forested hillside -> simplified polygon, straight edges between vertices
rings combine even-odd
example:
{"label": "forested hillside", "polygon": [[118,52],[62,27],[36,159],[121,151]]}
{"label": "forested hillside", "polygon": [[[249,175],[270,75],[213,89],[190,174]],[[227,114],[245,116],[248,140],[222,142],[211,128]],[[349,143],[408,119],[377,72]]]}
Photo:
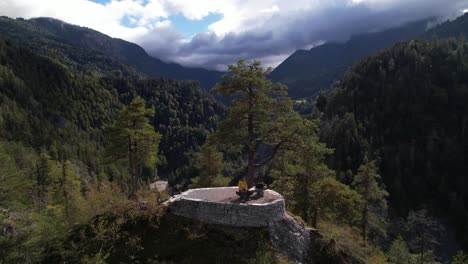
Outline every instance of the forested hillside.
{"label": "forested hillside", "polygon": [[317,99],[317,106],[323,113],[321,135],[322,140],[336,150],[329,160],[331,167],[337,171],[338,179],[346,183],[351,183],[365,157],[376,160],[389,194],[390,212],[393,217],[405,217],[409,210],[424,208],[455,226],[458,240],[466,247],[468,246],[468,193],[466,187],[468,183],[466,178],[468,150],[468,106],[468,45],[462,37],[456,40],[439,40],[435,38],[430,42],[420,41],[404,42],[363,60],[348,71],[328,94]]}
{"label": "forested hillside", "polygon": [[99,169],[96,164],[100,162],[97,155],[105,144],[104,129],[114,122],[117,112],[121,109],[123,104],[128,104],[135,96],[141,96],[147,100],[147,105],[155,110],[156,114],[152,124],[163,136],[160,151],[160,176],[169,177],[176,182],[187,181],[191,158],[198,147],[205,139],[208,133],[214,129],[216,122],[224,112],[223,107],[212,98],[200,90],[198,83],[187,81],[175,81],[163,79],[148,80],[128,77],[112,77],[100,78],[64,65],[50,58],[38,55],[23,47],[19,47],[11,40],[1,39],[1,51],[0,55],[1,67],[1,114],[3,138],[21,142],[26,146],[62,153],[68,157],[78,158],[91,166],[94,173],[98,173]]}
{"label": "forested hillside", "polygon": [[[74,226],[84,224],[99,215],[106,213],[121,215],[133,210],[135,204],[127,198],[146,200],[152,209],[159,210],[156,204],[161,197],[148,190],[148,183],[160,177],[167,177],[175,187],[186,188],[194,174],[193,161],[196,153],[225,111],[223,106],[200,88],[198,82],[163,79],[145,79],[129,67],[89,50],[77,49],[60,42],[55,42],[60,51],[53,56],[46,55],[54,49],[29,49],[7,38],[0,37],[0,224],[0,263],[48,263],[52,255],[68,256],[79,252],[62,248]],[[86,263],[97,263],[95,258],[106,258],[98,254],[87,262],[87,255],[80,259]],[[111,74],[115,70],[129,74]],[[153,211],[152,217],[159,215],[160,211]],[[137,212],[135,217],[144,217]],[[80,60],[88,61],[81,65]],[[30,45],[39,45],[37,41]]]}
{"label": "forested hillside", "polygon": [[[241,60],[228,67],[229,73],[219,78],[219,72],[186,68],[150,57],[140,46],[50,18],[25,20],[0,17],[0,263],[216,263],[227,260],[234,263],[291,263],[274,248],[268,230],[257,228],[214,226],[176,217],[162,203],[169,195],[192,188],[238,185],[239,200],[224,200],[218,203],[243,203],[255,192],[256,199],[264,199],[264,187],[276,190],[285,198],[284,206],[293,225],[307,231],[314,241],[306,263],[387,263],[404,264],[449,262],[466,264],[468,244],[468,56],[468,14],[426,31],[427,20],[382,32],[356,36],[344,44],[328,43],[308,51],[297,51],[273,72],[258,61]],[[156,179],[168,179],[169,193],[150,187]],[[223,106],[200,86],[200,82],[218,96],[231,100],[230,106]],[[270,79],[288,82],[292,97],[311,96],[326,88],[318,97],[293,101],[287,87]],[[426,40],[410,40],[392,44],[406,38],[421,38]]]}
{"label": "forested hillside", "polygon": [[286,84],[292,97],[297,98],[302,98],[316,95],[321,90],[325,90],[346,71],[348,67],[363,57],[371,54],[381,49],[388,48],[398,41],[410,39],[422,34],[425,30],[428,21],[424,20],[419,22],[413,23],[400,27],[380,32],[357,35],[352,37],[346,43],[331,42],[306,50],[299,50],[295,52],[278,66],[274,70],[271,75],[272,80]]}
{"label": "forested hillside", "polygon": [[78,67],[84,67],[92,71],[94,66],[105,70],[114,75],[121,76],[140,74],[156,78],[162,77],[183,80],[197,80],[206,91],[215,85],[221,74],[220,72],[207,70],[199,68],[187,68],[174,63],[166,63],[156,58],[149,56],[144,49],[137,45],[120,39],[115,39],[94,30],[69,24],[62,21],[50,18],[39,18],[27,20],[0,17],[0,34],[7,36],[15,40],[21,45],[38,50],[43,54],[56,59],[66,64],[74,64]]}
{"label": "forested hillside", "polygon": [[103,79],[103,82],[116,90],[122,103],[127,104],[137,95],[141,96],[146,99],[148,107],[156,109],[153,124],[157,131],[163,135],[160,145],[159,172],[159,177],[168,178],[172,186],[180,184],[185,188],[189,182],[189,178],[194,176],[192,159],[201,144],[205,141],[208,134],[213,132],[218,122],[225,113],[224,107],[214,99],[201,91],[197,83],[189,81],[177,81],[165,79],[154,80],[122,78]]}
{"label": "forested hillside", "polygon": [[426,20],[409,24],[401,27],[379,32],[353,36],[350,40],[344,43],[337,43],[333,42],[327,43],[309,50],[298,50],[279,65],[271,74],[271,79],[288,85],[290,95],[294,98],[303,98],[317,95],[322,90],[326,90],[332,85],[333,81],[338,80],[352,64],[367,56],[371,55],[379,50],[390,47],[399,41],[414,39],[423,39],[430,40],[434,35],[440,38],[457,37],[461,35],[467,36],[468,20],[468,13],[452,21],[447,21],[427,31],[430,20]]}

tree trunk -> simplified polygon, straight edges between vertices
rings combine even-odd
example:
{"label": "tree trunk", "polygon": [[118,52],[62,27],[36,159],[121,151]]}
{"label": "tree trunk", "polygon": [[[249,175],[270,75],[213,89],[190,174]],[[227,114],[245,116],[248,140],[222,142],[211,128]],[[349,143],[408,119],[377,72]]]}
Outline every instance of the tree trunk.
{"label": "tree trunk", "polygon": [[248,188],[251,188],[254,184],[254,176],[255,178],[254,172],[255,174],[254,167],[254,163],[255,153],[253,150],[249,149],[248,156],[248,171],[247,180],[246,178]]}
{"label": "tree trunk", "polygon": [[420,260],[421,262],[419,263],[423,264],[424,262],[424,240],[422,240],[421,243],[421,249]]}
{"label": "tree trunk", "polygon": [[66,169],[67,171],[66,164],[66,163],[63,159],[62,162],[62,190],[64,199],[64,203],[65,215],[68,222],[69,218],[69,194],[67,188],[67,178]]}
{"label": "tree trunk", "polygon": [[130,198],[134,199],[136,191],[135,190],[135,170],[133,145],[132,142],[130,134],[128,137],[128,159],[129,165],[130,183]]}
{"label": "tree trunk", "polygon": [[315,208],[313,211],[312,218],[312,227],[317,228],[318,216],[318,209]]}
{"label": "tree trunk", "polygon": [[248,119],[248,135],[249,139],[248,146],[248,171],[247,180],[246,178],[248,188],[250,188],[254,185],[255,169],[254,165],[255,159],[255,150],[254,133],[253,114],[249,112]]}
{"label": "tree trunk", "polygon": [[363,209],[362,216],[362,236],[364,243],[364,248],[367,244],[367,231],[368,213],[368,207],[367,202],[366,202]]}
{"label": "tree trunk", "polygon": [[42,209],[43,200],[41,199],[43,198],[42,191],[41,180],[40,175],[39,166],[40,165],[36,164],[36,181],[38,186],[37,187],[37,196],[38,202],[37,204],[39,209]]}

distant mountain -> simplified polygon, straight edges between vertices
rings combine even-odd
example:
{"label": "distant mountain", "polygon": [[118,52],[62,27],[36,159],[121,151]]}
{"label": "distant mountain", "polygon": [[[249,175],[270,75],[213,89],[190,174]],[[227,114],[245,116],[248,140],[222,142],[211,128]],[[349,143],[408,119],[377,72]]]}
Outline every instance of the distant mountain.
{"label": "distant mountain", "polygon": [[437,26],[432,28],[425,33],[423,37],[425,39],[431,39],[434,35],[440,38],[449,38],[463,36],[468,36],[468,13],[465,14],[452,21],[447,21]]}
{"label": "distant mountain", "polygon": [[442,38],[464,35],[468,34],[468,15],[464,15],[454,21],[446,22],[428,31],[426,31],[429,20],[425,20],[408,24],[404,26],[375,33],[371,33],[353,36],[350,40],[344,43],[327,43],[309,50],[298,50],[289,57],[274,70],[270,76],[273,81],[285,83],[289,88],[289,94],[295,98],[302,98],[316,95],[321,90],[329,88],[333,81],[341,77],[348,68],[362,58],[372,54],[379,50],[388,48],[400,41],[412,39],[430,39],[434,34]]}
{"label": "distant mountain", "polygon": [[[48,56],[52,56],[57,52],[80,66],[92,64],[106,71],[126,75],[136,75],[140,73],[149,77],[163,77],[181,80],[198,80],[205,91],[215,85],[222,73],[199,68],[189,68],[173,63],[167,63],[148,55],[144,49],[137,45],[120,39],[113,38],[92,29],[69,24],[59,20],[50,18],[37,18],[28,20],[20,19],[13,19],[6,17],[0,17],[0,34],[13,39],[20,44],[36,50]],[[53,56],[58,60],[64,60],[59,56]],[[97,61],[100,57],[103,61]],[[67,64],[71,62],[61,62]]]}

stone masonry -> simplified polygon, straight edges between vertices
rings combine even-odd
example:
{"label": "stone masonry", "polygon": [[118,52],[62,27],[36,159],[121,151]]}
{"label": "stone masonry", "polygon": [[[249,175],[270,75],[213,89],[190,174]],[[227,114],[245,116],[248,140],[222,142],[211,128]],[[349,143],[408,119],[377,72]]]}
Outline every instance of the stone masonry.
{"label": "stone masonry", "polygon": [[247,203],[240,203],[235,201],[235,192],[238,187],[225,187],[221,188],[211,188],[193,189],[173,197],[167,202],[170,213],[181,216],[201,221],[207,223],[232,226],[267,227],[276,221],[283,219],[285,212],[285,202],[283,197],[279,194],[270,190],[266,190],[264,196],[266,198],[257,203],[255,200]]}
{"label": "stone masonry", "polygon": [[224,187],[220,188],[209,188],[193,189],[172,197],[166,204],[170,213],[176,215],[200,221],[205,223],[214,224],[222,226],[247,227],[262,227],[267,228],[270,234],[272,245],[289,258],[297,263],[302,263],[307,257],[312,245],[311,240],[318,235],[314,229],[304,227],[304,225],[294,219],[285,212],[285,202],[283,197],[279,194],[271,190],[266,190],[263,198],[256,200],[252,200],[246,203],[242,203],[238,202],[235,192],[239,188],[235,187]]}

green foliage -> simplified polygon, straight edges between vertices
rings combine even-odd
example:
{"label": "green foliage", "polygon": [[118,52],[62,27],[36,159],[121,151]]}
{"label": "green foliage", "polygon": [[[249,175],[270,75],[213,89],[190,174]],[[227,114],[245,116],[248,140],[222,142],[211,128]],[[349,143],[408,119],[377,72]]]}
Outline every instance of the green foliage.
{"label": "green foliage", "polygon": [[[43,48],[49,44],[30,50],[20,46],[9,40],[0,38],[0,231],[0,263],[34,263],[38,262],[57,263],[56,259],[47,256],[76,254],[76,248],[62,248],[71,229],[97,215],[112,212],[122,212],[125,208],[136,207],[127,197],[122,188],[127,188],[128,173],[123,166],[125,162],[117,159],[104,163],[104,149],[110,142],[104,128],[114,123],[123,106],[139,95],[149,99],[139,105],[156,112],[156,117],[145,118],[147,128],[158,130],[164,136],[158,158],[164,162],[165,176],[175,175],[178,161],[189,169],[192,157],[209,132],[213,130],[223,108],[212,98],[201,91],[196,83],[165,80],[144,80],[124,77],[114,78],[103,65],[87,59],[94,53],[86,50],[74,49],[72,54],[65,51],[70,47],[63,43],[62,50],[53,55]],[[157,148],[153,144],[135,152],[147,162],[140,173],[149,179],[156,175],[155,165]],[[154,193],[142,195],[140,191],[136,196],[152,205],[159,203]],[[82,256],[90,262],[105,261],[107,255],[94,253]],[[175,180],[187,182],[191,174],[183,171],[176,174],[181,178]],[[88,61],[88,65],[80,65],[66,56],[73,56],[78,60]],[[155,135],[151,133],[132,133],[138,138]],[[33,47],[39,43],[29,42]]]}
{"label": "green foliage", "polygon": [[51,57],[44,57],[37,54],[16,44],[11,41],[0,38],[0,117],[1,123],[0,134],[4,139],[18,141],[28,146],[45,150],[54,159],[62,159],[77,158],[86,163],[94,174],[98,174],[105,168],[101,168],[102,151],[107,139],[103,129],[113,123],[123,104],[129,104],[132,99],[140,95],[147,101],[147,107],[155,110],[156,115],[151,119],[151,123],[162,136],[159,155],[159,171],[162,176],[170,178],[171,184],[183,183],[187,184],[189,178],[194,175],[190,171],[192,158],[209,133],[213,131],[217,122],[224,111],[223,107],[211,97],[201,91],[197,83],[189,81],[153,80],[125,77],[101,77],[88,74],[81,68],[77,68],[58,63]]}
{"label": "green foliage", "polygon": [[[30,199],[33,183],[28,177],[32,167],[29,163],[28,157],[32,151],[21,147],[16,144],[10,143],[10,144],[0,141],[0,208],[12,208],[16,210],[24,209],[28,207],[28,202]],[[15,159],[24,159],[19,165]],[[23,156],[21,152],[26,152],[28,155]]]}
{"label": "green foliage", "polygon": [[146,101],[140,97],[136,97],[131,103],[122,110],[115,124],[110,129],[108,155],[115,161],[124,163],[130,175],[130,196],[134,196],[139,189],[142,181],[142,175],[143,167],[147,167],[154,170],[156,166],[156,156],[161,135],[155,132],[153,127],[150,124],[148,119],[154,115],[153,111],[146,108]]}
{"label": "green foliage", "polygon": [[128,104],[136,95],[140,95],[147,100],[147,106],[155,110],[155,115],[151,122],[155,128],[162,136],[160,143],[158,159],[158,173],[160,177],[167,178],[172,188],[179,184],[183,190],[189,184],[189,178],[196,175],[192,168],[195,155],[199,148],[205,141],[208,135],[214,131],[218,122],[225,111],[223,107],[211,97],[201,91],[197,83],[190,81],[177,81],[164,79],[156,80],[145,80],[125,78],[103,80],[106,84],[116,89],[122,102]]}
{"label": "green foliage", "polygon": [[461,36],[468,37],[468,15],[464,14],[456,19],[447,21],[439,25],[436,25],[428,30],[428,24],[433,24],[438,22],[436,21],[424,20],[411,23],[398,27],[379,32],[375,32],[354,36],[349,40],[343,43],[328,42],[322,45],[314,47],[309,50],[298,50],[277,66],[270,76],[273,81],[286,84],[289,88],[289,94],[294,98],[304,98],[314,96],[327,89],[346,72],[349,67],[363,59],[383,49],[389,48],[398,42],[411,39],[421,39],[430,40],[435,36],[442,38],[455,38]]}
{"label": "green foliage", "polygon": [[379,160],[379,170],[389,194],[389,203],[398,215],[404,216],[411,210],[427,205],[435,214],[448,217],[456,228],[459,241],[467,245],[467,189],[462,187],[467,185],[467,178],[463,176],[468,169],[464,158],[467,154],[468,146],[467,136],[468,114],[467,102],[468,98],[467,78],[468,74],[468,45],[463,39],[453,40],[413,41],[400,43],[389,49],[363,60],[348,71],[330,93],[326,95],[326,104],[323,108],[323,128],[320,136],[327,146],[335,149],[333,157],[329,159],[329,165],[336,170],[340,180],[346,183],[350,183],[366,155],[371,159]]}
{"label": "green foliage", "polygon": [[276,81],[286,84],[289,88],[289,94],[294,98],[304,98],[317,95],[321,91],[326,90],[338,79],[345,73],[348,68],[366,56],[368,56],[382,49],[388,48],[400,41],[411,39],[421,36],[426,30],[428,21],[426,20],[407,24],[399,27],[393,28],[383,31],[353,36],[351,39],[343,43],[330,42],[314,47],[309,50],[298,50],[281,63],[271,74],[271,78]]}
{"label": "green foliage", "polygon": [[65,219],[69,224],[76,223],[82,221],[83,216],[88,213],[85,208],[85,199],[82,195],[81,190],[82,189],[80,175],[78,174],[79,168],[75,165],[69,161],[62,161],[61,164],[58,164],[57,172],[56,181],[54,188],[54,201],[59,204],[63,205],[63,211]]}
{"label": "green foliage", "polygon": [[338,223],[347,224],[354,224],[358,217],[358,210],[361,206],[361,196],[355,191],[348,186],[336,181],[333,177],[333,172],[329,170],[325,163],[326,156],[334,152],[330,149],[326,148],[324,144],[318,142],[318,122],[302,119],[301,128],[296,131],[301,131],[295,140],[295,145],[286,151],[282,151],[275,159],[270,172],[274,179],[272,186],[286,197],[288,209],[315,227],[320,219]]}
{"label": "green foliage", "polygon": [[[347,225],[339,225],[326,221],[320,221],[318,224],[318,229],[323,237],[321,242],[319,245],[322,247],[322,251],[327,251],[328,253],[323,252],[324,255],[328,255],[333,258],[323,263],[367,263],[371,264],[378,263],[388,263],[387,259],[381,250],[378,246],[367,245],[365,246],[358,231]],[[342,258],[349,255],[352,259]]]}
{"label": "green foliage", "polygon": [[187,68],[175,63],[167,63],[150,56],[138,45],[119,39],[113,38],[91,29],[72,25],[56,19],[48,18],[36,18],[27,20],[2,17],[0,21],[0,33],[13,39],[22,45],[32,49],[36,49],[40,54],[50,57],[68,67],[83,71],[88,75],[99,77],[104,76],[113,77],[146,76],[156,78],[162,77],[186,80],[198,80],[204,89],[208,89],[215,85],[221,73],[200,68]]}
{"label": "green foliage", "polygon": [[456,255],[453,257],[452,264],[468,264],[468,255],[466,255],[462,250],[458,251]]}
{"label": "green foliage", "polygon": [[411,258],[409,249],[406,243],[402,237],[398,236],[391,244],[389,249],[387,253],[387,255],[391,263],[398,264],[406,264],[410,263],[410,258]]}
{"label": "green foliage", "polygon": [[[247,155],[247,172],[246,179],[249,187],[253,186],[254,180],[254,174],[259,147],[264,144],[272,146],[273,150],[272,158],[278,150],[288,143],[295,131],[290,132],[285,130],[288,126],[287,124],[292,121],[298,121],[298,116],[293,111],[292,106],[292,102],[286,94],[286,87],[278,84],[274,84],[266,78],[271,69],[265,69],[261,67],[261,63],[257,61],[247,64],[243,60],[239,60],[236,65],[229,65],[230,74],[224,75],[220,82],[214,87],[213,91],[227,97],[235,98],[230,106],[228,116],[220,123],[219,128],[213,136],[215,141],[224,148],[231,146],[241,146]],[[261,161],[260,166],[264,163]]]}
{"label": "green foliage", "polygon": [[361,232],[364,242],[367,243],[369,228],[372,228],[380,232],[385,233],[385,221],[387,205],[386,198],[388,194],[383,186],[379,184],[380,176],[377,171],[377,167],[375,161],[368,162],[365,158],[364,164],[360,166],[352,184],[358,193],[362,196],[363,202],[361,209]]}
{"label": "green foliage", "polygon": [[283,259],[278,257],[270,243],[267,230],[255,228],[226,227],[222,230],[205,223],[195,223],[191,220],[167,214],[162,210],[148,212],[128,210],[116,213],[109,213],[95,217],[92,221],[76,227],[70,234],[69,238],[64,246],[64,251],[73,254],[61,255],[49,254],[49,259],[53,259],[57,262],[80,262],[83,258],[88,260],[95,259],[101,260],[105,259],[105,263],[220,263],[227,260],[231,263],[289,263]]}
{"label": "green foliage", "polygon": [[312,186],[312,207],[317,218],[320,218],[337,223],[353,225],[357,222],[360,216],[359,210],[362,206],[362,197],[348,186],[339,182],[331,177],[327,177],[319,181]]}
{"label": "green foliage", "polygon": [[222,168],[223,164],[223,153],[216,150],[216,146],[206,143],[200,149],[195,162],[195,166],[199,172],[199,176],[192,179],[192,184],[189,185],[189,188],[219,187],[225,186],[229,183],[230,179],[221,175]]}
{"label": "green foliage", "polygon": [[[443,230],[441,224],[435,219],[428,214],[427,210],[422,209],[417,211],[410,211],[407,217],[406,225],[406,230],[409,234],[409,245],[413,252],[418,254],[419,263],[429,262],[434,259],[432,251],[437,244],[438,246],[438,238]],[[430,261],[426,260],[429,259]]]}

